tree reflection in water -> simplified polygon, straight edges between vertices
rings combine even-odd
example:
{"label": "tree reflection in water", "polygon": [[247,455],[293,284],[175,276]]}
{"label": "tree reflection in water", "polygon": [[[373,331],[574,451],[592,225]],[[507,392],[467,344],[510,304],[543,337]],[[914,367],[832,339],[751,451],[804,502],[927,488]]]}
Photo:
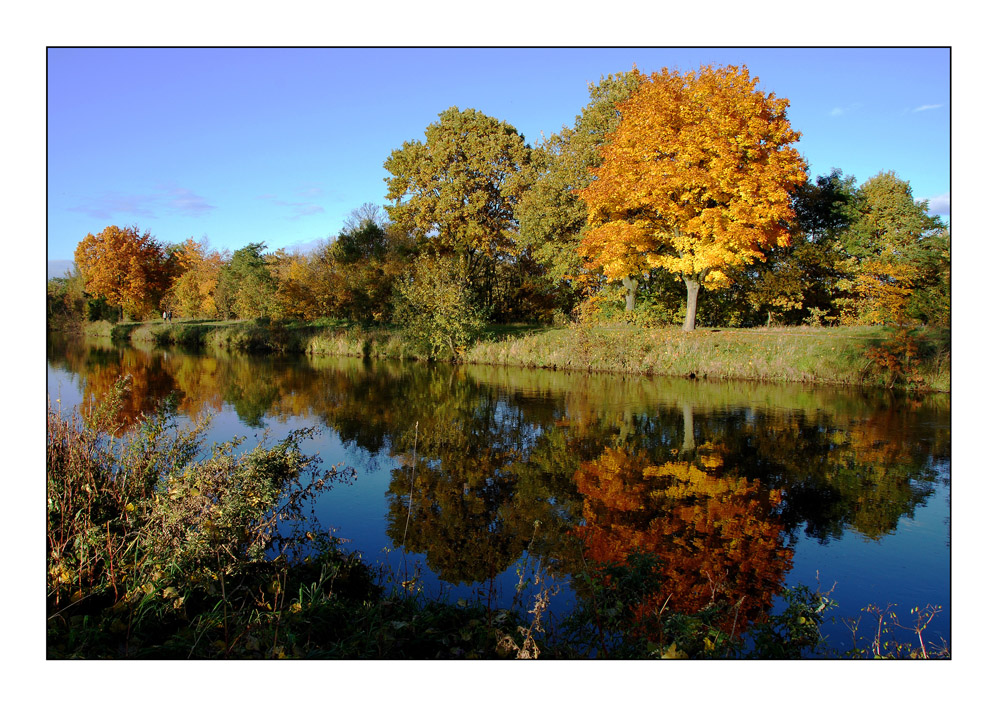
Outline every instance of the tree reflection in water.
{"label": "tree reflection in water", "polygon": [[826,543],[852,529],[871,539],[884,538],[928,499],[951,455],[947,397],[915,399],[831,389],[588,375],[536,370],[447,366],[325,358],[262,358],[72,344],[49,347],[49,365],[75,373],[83,400],[97,399],[123,373],[132,376],[132,391],[119,422],[129,425],[168,393],[176,393],[180,411],[192,417],[229,406],[249,428],[266,426],[270,420],[322,422],[350,449],[392,462],[383,506],[369,512],[386,515],[389,540],[425,557],[427,565],[443,580],[454,583],[487,583],[512,566],[525,552],[567,578],[588,562],[619,561],[639,550],[663,559],[663,586],[655,600],[681,611],[697,610],[711,600],[739,606],[740,623],[768,610],[790,567],[797,529]]}

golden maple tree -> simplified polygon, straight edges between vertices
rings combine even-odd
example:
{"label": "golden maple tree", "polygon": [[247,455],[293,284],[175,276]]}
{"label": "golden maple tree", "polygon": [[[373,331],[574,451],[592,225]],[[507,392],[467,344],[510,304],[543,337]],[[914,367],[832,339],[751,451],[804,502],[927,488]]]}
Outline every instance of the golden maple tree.
{"label": "golden maple tree", "polygon": [[124,227],[109,226],[96,235],[90,233],[78,244],[74,255],[76,264],[84,279],[86,290],[91,294],[105,297],[108,303],[121,308],[121,314],[128,314],[133,317],[144,317],[156,306],[169,284],[169,262],[162,246],[151,236],[150,232],[140,233],[137,226]]}
{"label": "golden maple tree", "polygon": [[789,243],[788,224],[793,220],[789,190],[807,180],[805,164],[791,144],[799,139],[786,117],[787,100],[757,89],[758,79],[751,77],[746,67],[706,67],[684,74],[664,70],[643,78],[637,90],[620,106],[621,122],[610,140],[602,148],[603,163],[594,170],[595,181],[578,192],[587,204],[590,229],[580,246],[580,254],[609,278],[627,281],[659,267],[679,275],[687,285],[688,301],[684,330],[693,330],[699,287],[721,287],[730,283],[726,273],[763,257],[768,246]]}

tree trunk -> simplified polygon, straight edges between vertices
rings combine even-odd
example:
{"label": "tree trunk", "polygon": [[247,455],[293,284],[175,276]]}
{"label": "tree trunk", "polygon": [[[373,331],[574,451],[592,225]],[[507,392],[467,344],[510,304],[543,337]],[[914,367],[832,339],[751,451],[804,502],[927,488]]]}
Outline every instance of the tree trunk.
{"label": "tree trunk", "polygon": [[693,410],[689,402],[682,403],[683,423],[684,428],[683,435],[682,452],[694,451],[696,448],[694,433]]}
{"label": "tree trunk", "polygon": [[635,278],[628,276],[621,279],[625,289],[626,307],[626,311],[629,312],[634,311],[636,289],[639,281]]}
{"label": "tree trunk", "polygon": [[695,327],[695,319],[697,304],[697,300],[701,282],[697,276],[682,276],[687,288],[687,304],[686,315],[682,330],[686,332],[694,331]]}

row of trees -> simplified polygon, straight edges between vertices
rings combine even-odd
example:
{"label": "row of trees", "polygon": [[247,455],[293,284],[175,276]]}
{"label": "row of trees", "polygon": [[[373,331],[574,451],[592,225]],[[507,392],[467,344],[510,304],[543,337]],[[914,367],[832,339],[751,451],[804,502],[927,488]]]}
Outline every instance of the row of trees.
{"label": "row of trees", "polygon": [[109,226],[96,235],[90,234],[78,245],[75,255],[76,272],[67,278],[57,279],[49,283],[49,315],[67,314],[92,320],[107,318],[145,319],[155,312],[169,311],[181,317],[213,319],[246,319],[264,317],[302,319],[337,316],[363,321],[385,320],[392,305],[393,288],[410,260],[420,251],[413,240],[396,238],[399,229],[390,228],[383,209],[369,203],[355,212],[340,233],[309,254],[287,252],[283,249],[268,253],[264,242],[251,243],[232,253],[210,249],[207,240],[189,240],[177,245],[158,243],[147,230],[144,234],[136,227]]}
{"label": "row of trees", "polygon": [[110,227],[81,241],[75,258],[86,292],[134,318],[162,308],[190,317],[345,317],[363,322],[431,317],[499,322],[560,320],[568,316],[622,317],[647,322],[740,326],[768,323],[898,323],[909,321],[946,325],[950,316],[950,237],[947,229],[893,172],[883,172],[860,185],[838,170],[809,180],[807,164],[792,146],[799,138],[786,117],[787,101],[761,91],[745,67],[728,66],[689,72],[618,73],[590,87],[590,100],[572,124],[531,148],[513,126],[472,109],[449,108],[425,130],[425,140],[406,142],[387,157],[387,207],[368,204],[354,212],[339,234],[311,253],[265,252],[265,243],[253,243],[229,255],[192,241],[165,247],[135,228]]}

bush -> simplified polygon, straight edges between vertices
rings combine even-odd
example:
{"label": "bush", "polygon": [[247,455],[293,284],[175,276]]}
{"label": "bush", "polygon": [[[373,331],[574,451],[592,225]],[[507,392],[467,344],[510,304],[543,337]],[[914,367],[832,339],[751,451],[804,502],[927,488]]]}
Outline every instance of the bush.
{"label": "bush", "polygon": [[120,312],[117,307],[113,307],[108,304],[103,296],[99,296],[99,298],[86,299],[87,321],[91,322],[104,321],[113,322],[118,321]]}
{"label": "bush", "polygon": [[144,419],[135,431],[116,439],[112,421],[128,388],[128,380],[118,381],[110,397],[90,411],[66,418],[49,408],[47,423],[47,581],[49,657],[80,655],[95,656],[137,655],[160,641],[192,639],[189,615],[209,614],[221,595],[226,634],[238,615],[249,622],[263,578],[303,560],[302,553],[311,552],[332,561],[336,544],[313,528],[306,506],[319,490],[344,475],[339,469],[320,470],[317,458],[304,455],[298,447],[310,430],[297,431],[269,449],[262,444],[245,453],[235,454],[242,438],[214,446],[208,459],[200,459],[207,422],[175,432],[172,401]]}
{"label": "bush", "polygon": [[397,320],[402,327],[403,335],[431,359],[460,358],[465,349],[485,327],[484,319],[473,303],[472,293],[468,285],[465,269],[457,259],[422,256],[417,262],[412,278],[399,283],[395,310]]}

